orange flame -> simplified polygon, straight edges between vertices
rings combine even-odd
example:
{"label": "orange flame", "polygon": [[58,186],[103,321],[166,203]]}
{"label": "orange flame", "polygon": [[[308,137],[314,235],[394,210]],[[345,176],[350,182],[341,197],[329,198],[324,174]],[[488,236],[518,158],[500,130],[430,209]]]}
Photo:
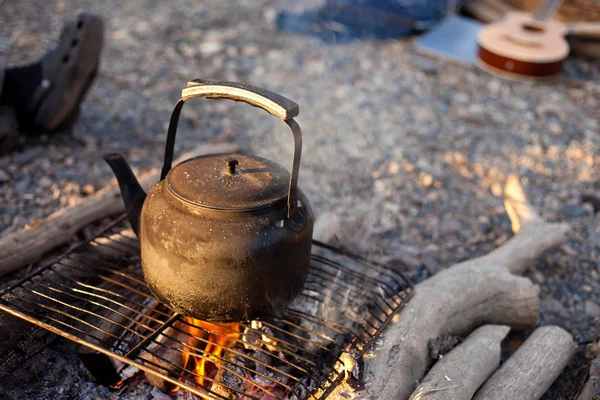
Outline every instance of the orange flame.
{"label": "orange flame", "polygon": [[234,339],[240,338],[240,327],[238,323],[229,323],[215,324],[208,322],[187,317],[185,317],[186,322],[190,324],[186,326],[186,330],[190,333],[188,344],[196,348],[188,348],[182,354],[182,364],[187,370],[195,373],[194,380],[200,385],[204,386],[205,382],[204,377],[208,377],[206,384],[209,386],[211,381],[215,376],[220,365],[219,358]]}

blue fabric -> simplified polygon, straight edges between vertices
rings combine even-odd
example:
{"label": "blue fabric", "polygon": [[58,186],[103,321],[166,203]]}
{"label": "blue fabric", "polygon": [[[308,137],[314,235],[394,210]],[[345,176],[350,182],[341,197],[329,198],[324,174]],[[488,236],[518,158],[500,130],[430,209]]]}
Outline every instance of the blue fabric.
{"label": "blue fabric", "polygon": [[397,15],[405,17],[413,21],[413,27],[416,29],[425,29],[432,24],[439,21],[450,13],[456,12],[462,4],[462,0],[326,0],[326,7],[344,8],[345,7],[361,7],[365,9],[377,10],[392,15]]}
{"label": "blue fabric", "polygon": [[464,0],[327,0],[322,8],[298,14],[282,12],[278,15],[277,22],[279,28],[299,33],[316,35],[327,41],[344,42],[360,38],[377,39],[397,38],[414,33],[428,28],[450,13],[457,11]]}

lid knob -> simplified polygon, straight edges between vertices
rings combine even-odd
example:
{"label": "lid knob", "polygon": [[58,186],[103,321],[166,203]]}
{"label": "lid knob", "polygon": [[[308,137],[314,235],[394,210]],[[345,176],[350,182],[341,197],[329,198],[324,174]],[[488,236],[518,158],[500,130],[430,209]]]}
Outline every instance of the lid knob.
{"label": "lid knob", "polygon": [[228,159],[230,160],[226,160],[226,174],[229,175],[235,175],[236,170],[236,166],[239,164],[238,160],[234,159]]}

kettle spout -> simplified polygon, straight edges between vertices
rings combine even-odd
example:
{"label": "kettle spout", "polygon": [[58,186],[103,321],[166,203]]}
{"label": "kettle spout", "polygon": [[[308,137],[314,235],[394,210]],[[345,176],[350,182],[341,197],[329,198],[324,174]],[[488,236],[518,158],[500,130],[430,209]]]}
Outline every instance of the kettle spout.
{"label": "kettle spout", "polygon": [[127,215],[134,232],[139,238],[140,224],[140,217],[143,203],[146,197],[146,194],[133,173],[129,165],[123,156],[118,153],[113,153],[103,156],[104,160],[108,163],[117,179]]}

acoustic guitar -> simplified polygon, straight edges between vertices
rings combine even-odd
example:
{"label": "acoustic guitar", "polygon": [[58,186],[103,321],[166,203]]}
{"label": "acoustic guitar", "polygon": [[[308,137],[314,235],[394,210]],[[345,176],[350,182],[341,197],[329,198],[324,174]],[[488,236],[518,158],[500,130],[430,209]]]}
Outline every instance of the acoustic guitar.
{"label": "acoustic guitar", "polygon": [[569,46],[564,36],[569,32],[569,28],[564,24],[550,18],[561,4],[562,0],[548,0],[533,14],[522,12],[511,12],[507,14],[504,20],[485,26],[479,33],[477,39],[478,44],[477,65],[484,70],[495,75],[505,78],[521,80],[531,79],[540,80],[551,80],[557,77],[561,71],[563,62],[569,54]]}

